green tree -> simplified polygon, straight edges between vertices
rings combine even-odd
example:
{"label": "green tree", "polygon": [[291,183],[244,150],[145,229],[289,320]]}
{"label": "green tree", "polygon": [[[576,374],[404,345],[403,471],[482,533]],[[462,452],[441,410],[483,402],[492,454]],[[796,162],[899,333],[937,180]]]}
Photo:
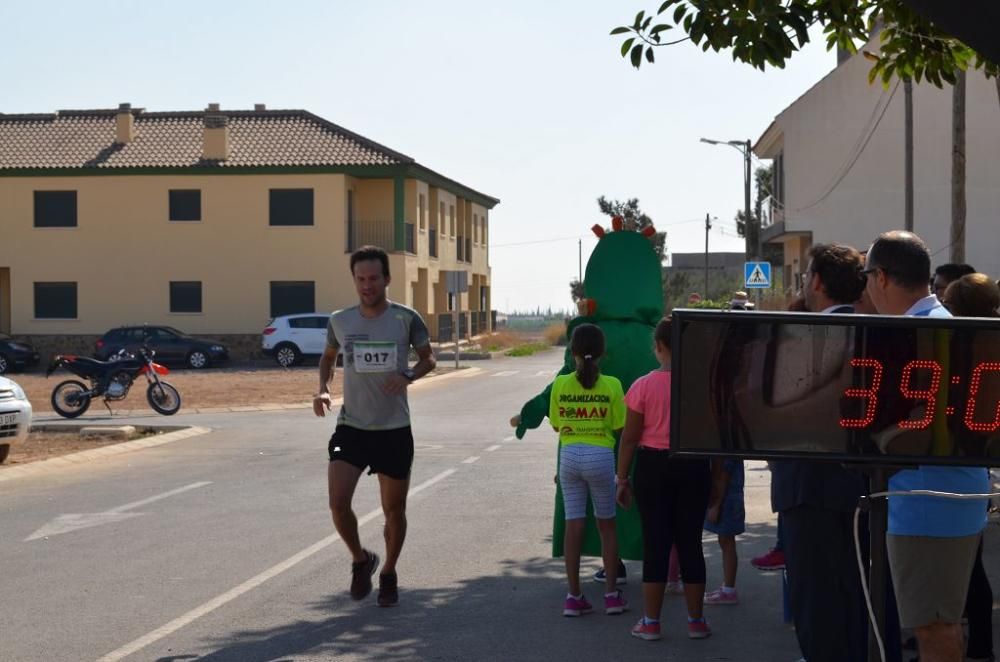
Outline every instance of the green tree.
{"label": "green tree", "polygon": [[[653,220],[640,208],[638,198],[631,198],[624,201],[614,200],[608,200],[603,194],[597,200],[600,212],[612,218],[618,216],[622,217],[626,228],[638,231],[653,225]],[[657,232],[653,239],[655,251],[662,264],[665,257],[666,243],[666,232]]]}
{"label": "green tree", "polygon": [[[945,83],[954,84],[958,72],[972,66],[983,69],[989,77],[998,75],[998,64],[984,58],[970,47],[955,39],[915,12],[902,0],[859,0],[855,2],[840,0],[664,0],[655,13],[639,11],[631,25],[616,27],[611,35],[625,35],[620,52],[638,69],[644,60],[653,64],[655,48],[690,41],[704,50],[731,51],[734,61],[742,61],[764,71],[767,65],[783,68],[787,60],[810,41],[809,28],[816,24],[822,25],[828,49],[839,48],[855,54],[858,42],[865,43],[879,30],[881,56],[874,63],[869,75],[870,82],[879,77],[886,86],[894,76],[919,82],[924,78],[939,88]],[[672,29],[684,34],[675,39],[666,38]]]}

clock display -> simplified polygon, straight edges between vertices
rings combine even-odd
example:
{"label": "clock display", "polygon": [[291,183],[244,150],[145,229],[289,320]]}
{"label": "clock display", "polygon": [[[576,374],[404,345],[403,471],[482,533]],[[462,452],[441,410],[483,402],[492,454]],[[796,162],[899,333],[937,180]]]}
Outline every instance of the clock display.
{"label": "clock display", "polygon": [[671,446],[680,452],[766,458],[809,456],[824,459],[880,464],[959,464],[975,466],[1000,465],[1000,320],[674,310],[673,342]]}

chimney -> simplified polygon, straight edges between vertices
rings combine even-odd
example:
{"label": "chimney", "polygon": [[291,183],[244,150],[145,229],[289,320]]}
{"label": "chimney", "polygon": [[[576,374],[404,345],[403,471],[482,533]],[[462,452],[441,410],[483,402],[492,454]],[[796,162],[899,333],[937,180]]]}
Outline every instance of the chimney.
{"label": "chimney", "polygon": [[220,112],[219,104],[213,103],[208,106],[204,116],[203,141],[203,159],[223,161],[229,157],[229,140],[228,117]]}
{"label": "chimney", "polygon": [[134,117],[132,111],[130,103],[121,103],[116,114],[116,143],[121,144],[125,144],[131,142],[135,135]]}
{"label": "chimney", "polygon": [[258,103],[254,105],[254,111],[265,111],[266,109],[266,105],[262,103]]}

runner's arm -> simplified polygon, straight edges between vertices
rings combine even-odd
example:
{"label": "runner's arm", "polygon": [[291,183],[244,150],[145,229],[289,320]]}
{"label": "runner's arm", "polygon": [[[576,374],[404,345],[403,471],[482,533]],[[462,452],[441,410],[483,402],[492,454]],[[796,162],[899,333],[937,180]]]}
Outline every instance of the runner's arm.
{"label": "runner's arm", "polygon": [[414,348],[419,360],[412,369],[417,380],[433,370],[436,366],[436,361],[430,344]]}

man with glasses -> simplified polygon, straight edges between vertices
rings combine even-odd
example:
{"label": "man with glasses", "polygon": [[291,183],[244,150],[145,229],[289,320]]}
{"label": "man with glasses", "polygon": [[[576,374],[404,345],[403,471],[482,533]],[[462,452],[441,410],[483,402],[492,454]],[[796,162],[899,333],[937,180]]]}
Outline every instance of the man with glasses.
{"label": "man with glasses", "polygon": [[[922,662],[952,661],[959,662],[963,659],[963,637],[960,623],[977,548],[986,522],[985,503],[980,500],[959,500],[921,496],[899,496],[889,498],[889,519],[887,547],[901,626],[915,630]],[[930,290],[930,256],[925,244],[916,234],[893,230],[879,236],[868,251],[865,272],[867,276],[866,290],[879,314],[934,317],[952,317]],[[920,466],[916,469],[900,470],[889,479],[889,490],[893,492],[919,489],[964,494],[987,493],[989,487],[987,470],[983,468],[940,466]]]}
{"label": "man with glasses", "polygon": [[938,266],[935,270],[933,278],[931,282],[931,287],[934,294],[939,300],[943,300],[945,291],[950,284],[966,275],[976,273],[976,270],[969,264],[948,263]]}

